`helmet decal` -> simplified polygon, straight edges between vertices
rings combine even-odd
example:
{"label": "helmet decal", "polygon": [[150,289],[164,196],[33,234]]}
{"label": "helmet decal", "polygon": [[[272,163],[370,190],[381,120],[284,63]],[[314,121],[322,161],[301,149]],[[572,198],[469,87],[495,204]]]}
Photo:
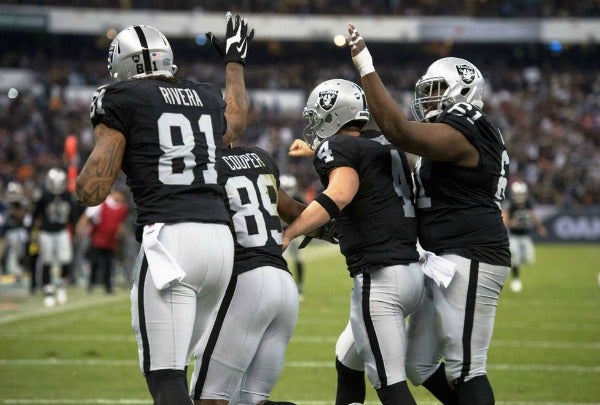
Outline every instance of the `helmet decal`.
{"label": "helmet decal", "polygon": [[461,65],[456,65],[456,68],[458,73],[462,80],[465,84],[471,84],[475,79],[475,69],[472,67],[465,64]]}
{"label": "helmet decal", "polygon": [[319,92],[319,104],[326,112],[332,109],[337,101],[338,91],[336,90],[327,89]]}
{"label": "helmet decal", "polygon": [[364,125],[369,119],[369,113],[364,94],[361,87],[350,81],[343,79],[331,79],[321,83],[312,90],[309,95],[303,111],[303,116],[307,121],[307,125],[303,131],[303,136],[311,148],[315,150],[323,139],[333,135],[350,122],[357,121],[357,126]]}
{"label": "helmet decal", "polygon": [[173,52],[165,36],[154,27],[143,25],[137,25],[126,28],[117,34],[110,46],[108,56],[108,69],[112,79],[118,81],[155,75],[172,77],[177,70],[177,66],[173,64]]}

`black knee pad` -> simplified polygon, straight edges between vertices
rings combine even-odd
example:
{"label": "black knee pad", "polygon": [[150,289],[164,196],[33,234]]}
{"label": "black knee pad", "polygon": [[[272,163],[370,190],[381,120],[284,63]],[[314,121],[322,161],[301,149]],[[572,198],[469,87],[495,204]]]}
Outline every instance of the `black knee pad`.
{"label": "black knee pad", "polygon": [[149,372],[145,375],[147,384],[150,392],[154,400],[154,405],[183,405],[187,404],[194,405],[188,392],[187,379],[187,375],[185,370],[164,369]]}

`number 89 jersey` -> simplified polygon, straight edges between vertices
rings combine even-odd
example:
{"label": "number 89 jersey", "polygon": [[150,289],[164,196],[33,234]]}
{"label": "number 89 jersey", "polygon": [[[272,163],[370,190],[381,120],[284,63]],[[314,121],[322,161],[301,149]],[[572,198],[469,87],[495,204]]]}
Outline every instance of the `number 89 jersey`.
{"label": "number 89 jersey", "polygon": [[209,84],[186,81],[171,81],[152,79],[137,79],[110,84],[99,88],[93,98],[90,116],[94,127],[102,123],[121,132],[127,141],[121,169],[127,176],[127,183],[131,189],[137,209],[137,224],[142,225],[159,222],[169,223],[186,222],[212,222],[229,223],[229,218],[224,203],[223,188],[219,185],[215,165],[222,148],[222,137],[226,127],[224,115],[225,104],[219,89]]}
{"label": "number 89 jersey", "polygon": [[279,183],[279,171],[273,159],[262,149],[255,147],[238,147],[230,149],[225,149],[222,156],[218,162],[218,169],[221,181],[225,188],[228,200],[228,208],[232,219],[235,238],[235,256],[233,273],[237,274],[264,266],[271,266],[288,271],[287,264],[282,255],[282,228],[277,208]]}

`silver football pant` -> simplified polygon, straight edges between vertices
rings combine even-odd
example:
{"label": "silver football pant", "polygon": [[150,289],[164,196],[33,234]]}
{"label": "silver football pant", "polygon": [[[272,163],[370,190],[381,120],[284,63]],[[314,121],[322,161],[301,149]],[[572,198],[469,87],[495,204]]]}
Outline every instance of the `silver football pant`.
{"label": "silver football pant", "polygon": [[352,331],[359,356],[363,359],[367,376],[371,384],[375,389],[384,388],[393,384],[406,380],[405,363],[406,339],[405,318],[417,308],[423,296],[424,276],[418,263],[385,267],[371,273],[355,275],[351,299],[351,314],[350,319]]}
{"label": "silver football pant", "polygon": [[192,397],[196,399],[213,399],[228,400],[230,404],[256,404],[268,398],[283,369],[286,350],[296,325],[299,305],[297,287],[290,273],[281,269],[269,266],[264,266],[242,273],[233,279],[228,288],[211,331],[203,336],[195,352],[196,359],[190,388]]}
{"label": "silver football pant", "polygon": [[232,234],[228,226],[223,224],[199,223],[166,224],[160,231],[158,239],[170,256],[187,275],[180,281],[174,281],[159,291],[153,282],[147,259],[142,246],[135,265],[135,278],[131,293],[132,324],[137,338],[140,367],[143,373],[163,369],[173,369],[182,370],[188,365],[194,347],[209,326],[224,295],[232,273],[234,251]]}
{"label": "silver football pant", "polygon": [[492,336],[499,294],[510,271],[509,267],[485,264],[456,255],[441,255],[446,259],[456,263],[456,272],[449,286],[445,288],[436,285],[431,278],[426,278],[425,296],[419,308],[408,318],[408,345],[406,368],[409,379],[415,385],[420,385],[434,373],[443,358],[448,381],[452,384],[468,381],[474,377],[486,374],[486,366],[487,354]]}

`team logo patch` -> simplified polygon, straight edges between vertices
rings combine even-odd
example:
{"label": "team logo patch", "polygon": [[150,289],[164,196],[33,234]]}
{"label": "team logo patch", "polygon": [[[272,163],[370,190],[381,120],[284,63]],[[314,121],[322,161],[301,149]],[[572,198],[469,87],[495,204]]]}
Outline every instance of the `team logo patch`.
{"label": "team logo patch", "polygon": [[468,84],[472,83],[475,79],[475,70],[473,67],[466,65],[456,65],[456,68],[458,73],[461,77],[463,82],[467,84]]}
{"label": "team logo patch", "polygon": [[324,90],[320,92],[319,93],[319,104],[323,109],[327,111],[331,109],[332,109],[336,102],[338,94],[338,90]]}

